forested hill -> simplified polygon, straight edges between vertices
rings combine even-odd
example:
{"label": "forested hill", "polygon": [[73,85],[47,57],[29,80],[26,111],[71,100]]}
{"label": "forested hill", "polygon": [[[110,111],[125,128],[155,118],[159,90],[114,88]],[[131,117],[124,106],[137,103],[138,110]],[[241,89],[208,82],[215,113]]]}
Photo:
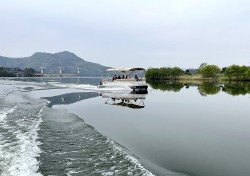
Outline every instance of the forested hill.
{"label": "forested hill", "polygon": [[71,74],[76,73],[77,73],[77,68],[80,68],[80,76],[88,76],[92,77],[105,75],[108,67],[98,64],[86,61],[82,59],[74,54],[67,51],[63,51],[65,52],[53,53],[55,54],[48,53],[38,52],[29,57],[19,58],[11,58],[0,56],[0,67],[5,67],[14,68],[14,67],[23,69],[28,68],[32,68],[36,70],[40,70],[40,67],[45,67],[45,73],[59,73],[58,67],[63,67],[63,73]]}

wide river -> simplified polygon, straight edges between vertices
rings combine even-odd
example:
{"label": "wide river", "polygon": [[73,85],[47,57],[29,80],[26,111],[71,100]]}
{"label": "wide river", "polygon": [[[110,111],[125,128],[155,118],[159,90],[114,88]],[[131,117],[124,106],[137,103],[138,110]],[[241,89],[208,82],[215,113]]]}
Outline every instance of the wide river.
{"label": "wide river", "polygon": [[4,80],[0,82],[1,91],[0,112],[0,175],[159,175],[182,176],[180,175],[199,176],[250,176],[250,83],[191,83],[153,82],[149,83],[149,89],[147,94],[132,94],[126,90],[108,90],[100,91],[94,87],[101,80],[97,78],[81,78],[79,79],[59,79],[53,80],[43,79],[15,81]]}

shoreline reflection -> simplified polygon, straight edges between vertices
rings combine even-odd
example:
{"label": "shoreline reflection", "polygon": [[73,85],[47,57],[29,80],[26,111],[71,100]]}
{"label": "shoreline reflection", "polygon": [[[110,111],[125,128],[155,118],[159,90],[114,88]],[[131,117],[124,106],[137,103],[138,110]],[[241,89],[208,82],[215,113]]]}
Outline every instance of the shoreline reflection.
{"label": "shoreline reflection", "polygon": [[234,96],[250,94],[250,83],[248,82],[225,82],[221,83],[217,82],[207,82],[197,81],[191,82],[183,81],[148,81],[147,83],[154,89],[158,89],[162,91],[167,91],[178,92],[185,87],[187,89],[190,87],[197,87],[197,89],[201,96],[215,95],[221,92],[224,92],[230,95]]}

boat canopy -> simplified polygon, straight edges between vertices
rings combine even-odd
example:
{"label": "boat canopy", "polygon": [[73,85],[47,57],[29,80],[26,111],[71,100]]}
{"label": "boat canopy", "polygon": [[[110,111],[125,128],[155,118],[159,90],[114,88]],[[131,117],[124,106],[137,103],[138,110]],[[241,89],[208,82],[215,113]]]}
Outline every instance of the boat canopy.
{"label": "boat canopy", "polygon": [[143,68],[109,68],[111,69],[107,69],[107,71],[114,72],[126,72],[133,71],[146,70]]}

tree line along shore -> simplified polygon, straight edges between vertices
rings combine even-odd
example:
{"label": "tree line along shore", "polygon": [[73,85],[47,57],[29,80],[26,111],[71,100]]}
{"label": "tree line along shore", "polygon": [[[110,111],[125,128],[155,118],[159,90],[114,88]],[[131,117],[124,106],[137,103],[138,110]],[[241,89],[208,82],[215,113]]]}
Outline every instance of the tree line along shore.
{"label": "tree line along shore", "polygon": [[215,65],[209,65],[205,63],[202,63],[198,69],[189,69],[185,70],[185,71],[178,67],[168,68],[164,67],[160,68],[150,68],[146,70],[145,75],[146,79],[151,80],[210,80],[210,81],[214,80],[218,80],[239,81],[250,81],[250,67],[248,66],[244,66],[234,65],[227,67],[222,68],[222,69]]}
{"label": "tree line along shore", "polygon": [[26,68],[23,70],[19,68],[8,68],[0,67],[0,77],[34,77],[36,72],[33,68]]}

